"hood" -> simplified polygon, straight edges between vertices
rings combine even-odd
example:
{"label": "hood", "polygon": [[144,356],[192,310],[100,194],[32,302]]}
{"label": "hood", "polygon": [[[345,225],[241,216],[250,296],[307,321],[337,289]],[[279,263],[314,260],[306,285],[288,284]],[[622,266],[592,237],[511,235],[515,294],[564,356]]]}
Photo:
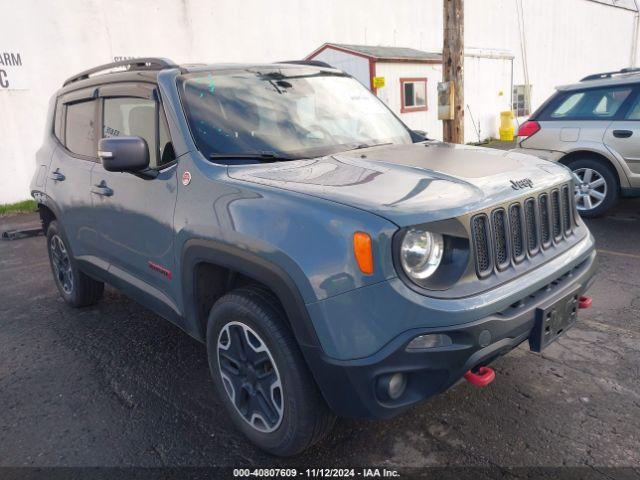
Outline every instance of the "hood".
{"label": "hood", "polygon": [[228,175],[235,179],[279,188],[314,196],[373,212],[401,226],[405,226],[454,217],[536,192],[570,179],[570,173],[564,166],[519,153],[491,149],[429,141],[415,144],[374,147],[313,159],[245,166],[229,166]]}

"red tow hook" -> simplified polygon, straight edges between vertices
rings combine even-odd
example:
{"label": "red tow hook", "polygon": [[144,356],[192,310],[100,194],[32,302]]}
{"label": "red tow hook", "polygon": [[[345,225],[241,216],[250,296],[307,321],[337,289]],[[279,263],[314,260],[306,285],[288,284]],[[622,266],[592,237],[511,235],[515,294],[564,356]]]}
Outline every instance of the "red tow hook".
{"label": "red tow hook", "polygon": [[470,383],[475,386],[480,388],[488,386],[495,378],[495,371],[491,368],[484,366],[480,366],[475,372],[470,370],[464,374],[464,378]]}
{"label": "red tow hook", "polygon": [[579,302],[578,307],[581,309],[586,309],[591,307],[592,303],[592,297],[588,296],[580,296],[579,298]]}

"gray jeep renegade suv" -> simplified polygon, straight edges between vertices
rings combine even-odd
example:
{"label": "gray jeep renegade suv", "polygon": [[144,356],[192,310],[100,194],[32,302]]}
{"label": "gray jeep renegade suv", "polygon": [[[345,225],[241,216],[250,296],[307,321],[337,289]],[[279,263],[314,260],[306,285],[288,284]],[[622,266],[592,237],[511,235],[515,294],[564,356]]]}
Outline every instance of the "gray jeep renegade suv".
{"label": "gray jeep renegade suv", "polygon": [[37,155],[37,166],[30,190],[38,202],[56,286],[67,303],[78,308],[98,302],[106,281],[205,343],[217,395],[240,430],[258,446],[274,454],[292,455],[315,443],[329,431],[335,417],[388,418],[453,385],[463,377],[478,385],[487,384],[496,374],[486,365],[526,340],[538,352],[574,324],[577,310],[591,304],[585,294],[595,270],[594,240],[575,211],[572,177],[567,167],[526,155],[428,141],[411,131],[358,82],[342,72],[313,62],[248,65],[177,66],[168,60],[149,58],[104,65],[69,78],[52,99],[44,143]]}

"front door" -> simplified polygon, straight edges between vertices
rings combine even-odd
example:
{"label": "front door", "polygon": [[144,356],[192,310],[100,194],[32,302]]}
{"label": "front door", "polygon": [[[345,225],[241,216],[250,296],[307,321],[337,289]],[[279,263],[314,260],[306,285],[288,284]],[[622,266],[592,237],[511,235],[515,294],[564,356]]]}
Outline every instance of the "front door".
{"label": "front door", "polygon": [[157,174],[155,178],[120,172],[108,172],[99,164],[93,169],[91,177],[94,226],[99,233],[98,243],[92,247],[110,264],[109,271],[113,283],[126,291],[132,287],[153,303],[158,301],[175,309],[176,292],[173,287],[174,254],[173,249],[173,216],[177,193],[176,168],[173,150],[163,110],[154,86],[150,84],[116,84],[100,88],[100,131],[102,137],[123,136],[138,136],[146,140],[150,153],[150,166]]}

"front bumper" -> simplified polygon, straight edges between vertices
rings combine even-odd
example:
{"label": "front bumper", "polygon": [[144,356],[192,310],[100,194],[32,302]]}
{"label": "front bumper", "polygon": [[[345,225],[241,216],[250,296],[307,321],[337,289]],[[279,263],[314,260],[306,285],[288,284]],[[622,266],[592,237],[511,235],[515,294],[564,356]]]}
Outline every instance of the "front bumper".
{"label": "front bumper", "polygon": [[[304,354],[326,400],[332,410],[340,416],[362,418],[389,418],[417,403],[448,388],[459,380],[465,372],[479,365],[485,365],[527,340],[534,325],[536,309],[552,300],[576,291],[580,296],[590,287],[596,267],[596,254],[593,247],[588,255],[534,292],[526,292],[507,307],[476,321],[446,327],[418,328],[406,331],[396,337],[372,356],[351,360],[337,360],[326,356],[320,347],[303,347]],[[377,378],[402,371],[407,377],[406,392],[396,400],[381,399],[376,387]],[[434,333],[445,333],[453,340],[451,345],[415,352],[406,352],[406,346],[415,336]],[[486,331],[491,335],[488,343]]]}

